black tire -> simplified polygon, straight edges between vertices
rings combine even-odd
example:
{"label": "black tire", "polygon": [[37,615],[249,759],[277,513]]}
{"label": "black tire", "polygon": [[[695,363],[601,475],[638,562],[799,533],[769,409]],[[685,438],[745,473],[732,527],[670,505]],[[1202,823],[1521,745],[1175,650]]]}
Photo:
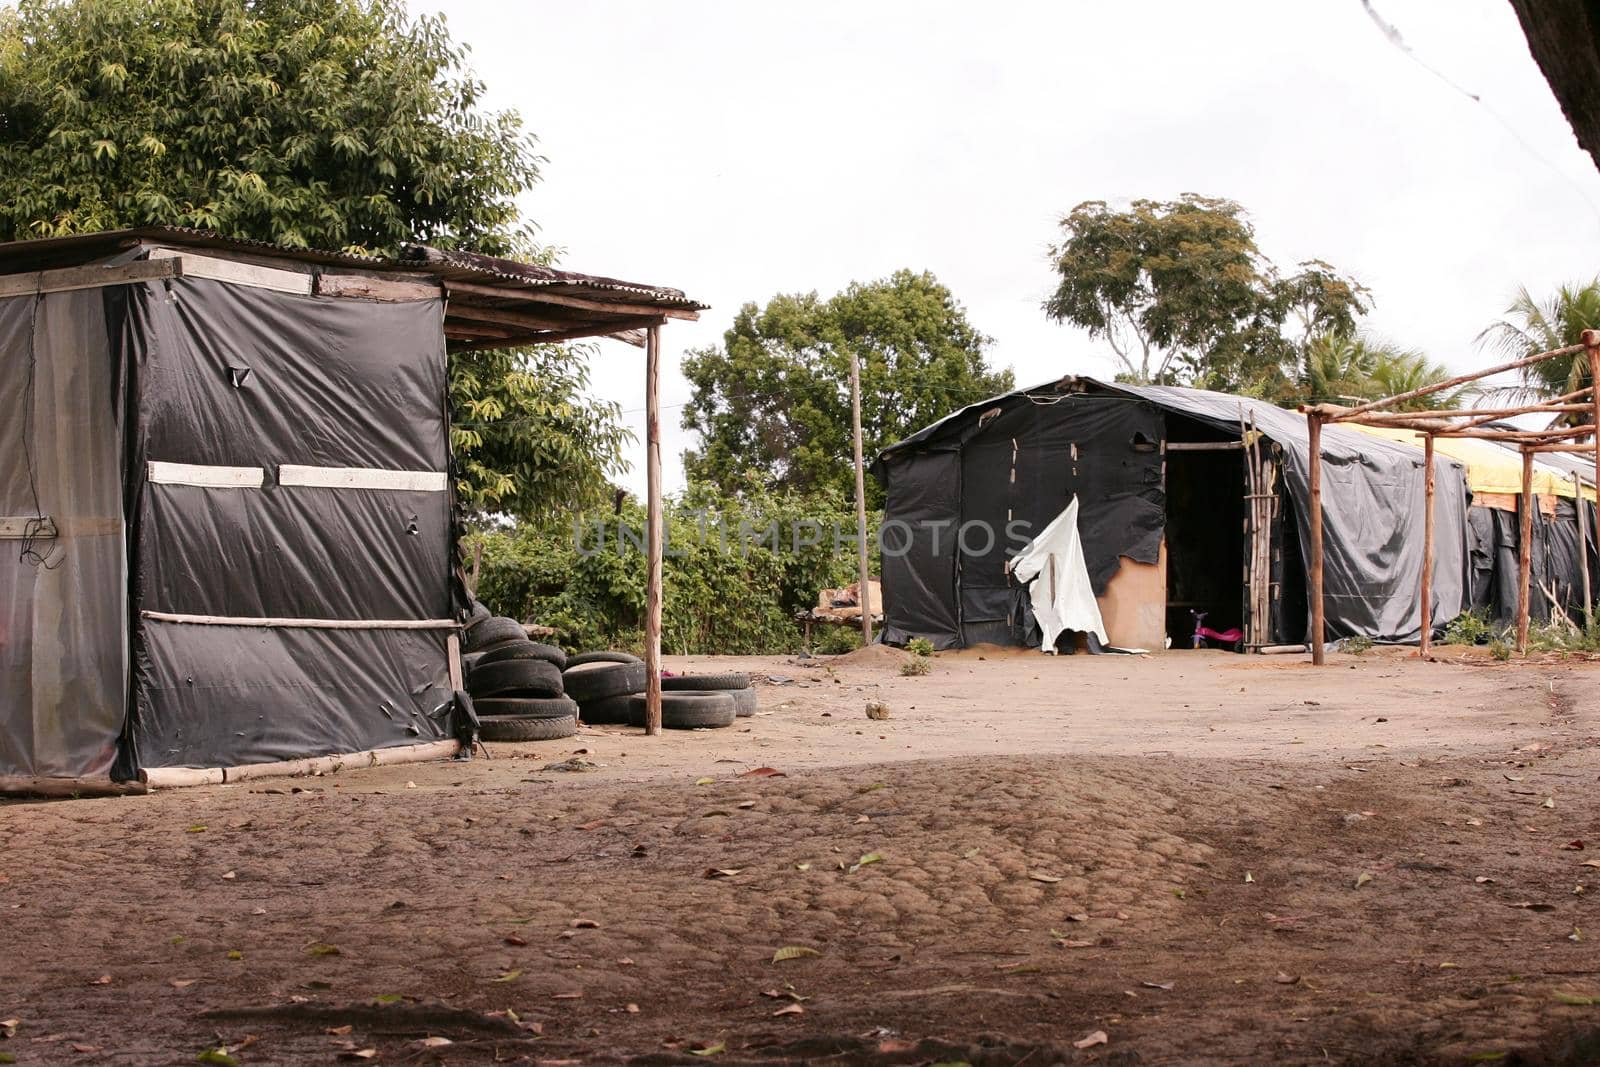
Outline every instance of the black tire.
{"label": "black tire", "polygon": [[578,716],[578,704],[567,697],[496,697],[492,698],[474,698],[474,707],[479,719],[485,721],[490,718],[515,718],[548,719]]}
{"label": "black tire", "polygon": [[626,652],[614,651],[594,651],[575,655],[567,659],[567,668],[592,663],[643,663],[640,658]]}
{"label": "black tire", "polygon": [[527,635],[522,625],[516,620],[502,617],[489,617],[477,621],[468,626],[465,634],[464,649],[469,652],[482,651],[513,639],[527,640]]}
{"label": "black tire", "polygon": [[626,724],[630,723],[629,701],[632,697],[627,694],[605,697],[580,704],[580,720],[586,724]]}
{"label": "black tire", "polygon": [[472,670],[481,660],[483,653],[466,653],[461,656],[462,668],[464,673],[469,674]]}
{"label": "black tire", "polygon": [[513,660],[524,660],[529,659],[542,660],[555,666],[558,671],[566,667],[567,657],[561,649],[550,645],[534,642],[524,638],[504,643],[482,653],[479,663],[489,664]]}
{"label": "black tire", "polygon": [[568,669],[562,676],[563,684],[568,695],[581,704],[585,704],[608,697],[642,692],[647,684],[643,663],[618,663],[581,670]]}
{"label": "black tire", "polygon": [[513,659],[488,664],[480,663],[467,679],[467,689],[475,699],[506,694],[525,695],[540,697],[557,697],[563,694],[562,675],[555,666],[541,659]]}
{"label": "black tire", "polygon": [[[675,691],[662,693],[662,724],[663,728],[684,729],[721,728],[733,725],[737,715],[732,696],[728,691]],[[640,726],[644,725],[645,697],[642,693],[629,697],[630,721],[632,725]]]}
{"label": "black tire", "polygon": [[710,691],[746,689],[750,687],[749,675],[740,671],[714,674],[689,674],[666,677],[662,679],[663,691]]}
{"label": "black tire", "polygon": [[469,626],[489,617],[493,614],[486,605],[474,598],[470,602],[465,625]]}
{"label": "black tire", "polygon": [[577,731],[577,721],[571,717],[544,718],[500,717],[481,718],[480,739],[486,742],[520,742],[552,740],[573,737]]}
{"label": "black tire", "polygon": [[737,717],[750,717],[754,715],[758,706],[757,692],[753,687],[744,689],[724,690],[733,698]]}

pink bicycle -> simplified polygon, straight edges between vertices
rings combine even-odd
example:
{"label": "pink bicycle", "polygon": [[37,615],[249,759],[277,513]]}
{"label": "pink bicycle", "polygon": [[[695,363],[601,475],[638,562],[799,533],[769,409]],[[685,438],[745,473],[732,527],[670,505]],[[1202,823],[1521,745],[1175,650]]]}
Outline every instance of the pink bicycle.
{"label": "pink bicycle", "polygon": [[1210,640],[1232,647],[1236,652],[1243,632],[1237,627],[1219,631],[1203,625],[1207,613],[1190,609],[1196,622],[1191,645],[1195,649],[1206,647],[1206,641]]}

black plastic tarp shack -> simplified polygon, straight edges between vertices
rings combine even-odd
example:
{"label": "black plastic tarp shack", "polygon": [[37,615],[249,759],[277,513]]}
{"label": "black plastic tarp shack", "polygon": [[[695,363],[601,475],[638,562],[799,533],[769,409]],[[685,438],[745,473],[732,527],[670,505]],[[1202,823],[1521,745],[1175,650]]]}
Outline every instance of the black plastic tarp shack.
{"label": "black plastic tarp shack", "polygon": [[0,300],[0,350],[7,368],[0,403],[6,461],[0,510],[17,520],[52,523],[57,536],[5,540],[0,576],[5,646],[0,688],[0,773],[47,778],[127,777],[157,766],[222,767],[416,744],[452,736],[447,636],[455,627],[450,577],[452,544],[441,298],[383,304],[180,276],[158,281]]}
{"label": "black plastic tarp shack", "polygon": [[[1294,609],[1275,612],[1259,643],[1304,642],[1308,624],[1302,544],[1309,536],[1309,440],[1303,416],[1254,399],[1176,387],[1140,387],[1073,378],[971,404],[882,452],[873,467],[886,489],[883,566],[886,640],[898,643],[920,635],[945,648],[986,640],[1023,640],[1027,610],[1020,590],[1008,587],[1003,562],[1017,546],[980,551],[988,537],[955,535],[963,528],[1004,530],[1021,519],[1036,533],[1077,494],[1085,559],[1097,597],[1125,560],[1155,563],[1171,519],[1165,443],[1180,427],[1222,442],[1241,439],[1241,419],[1274,445],[1283,477],[1277,487],[1286,519],[1273,546],[1275,589],[1300,588]],[[1323,435],[1327,626],[1330,638],[1360,635],[1386,641],[1414,641],[1419,637],[1424,485],[1422,450],[1331,427]],[[1447,621],[1465,606],[1467,567],[1466,483],[1460,464],[1436,456],[1434,620]],[[1232,481],[1199,487],[1201,498],[1209,496],[1219,525],[1238,524],[1245,487],[1242,466]],[[1218,573],[1239,574],[1237,557],[1206,561]]]}

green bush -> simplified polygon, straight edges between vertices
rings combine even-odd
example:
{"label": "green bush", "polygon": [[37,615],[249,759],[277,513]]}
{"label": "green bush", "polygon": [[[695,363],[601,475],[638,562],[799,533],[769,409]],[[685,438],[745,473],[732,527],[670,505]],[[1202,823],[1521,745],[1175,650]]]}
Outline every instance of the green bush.
{"label": "green bush", "polygon": [[1453,645],[1475,645],[1487,642],[1492,637],[1492,627],[1484,611],[1480,609],[1460,614],[1445,627],[1441,643]]}
{"label": "green bush", "polygon": [[861,631],[857,627],[839,626],[823,626],[820,633],[816,637],[812,651],[819,655],[839,655],[846,654],[862,647]]}
{"label": "green bush", "polygon": [[[801,643],[795,612],[814,606],[819,589],[847,585],[857,571],[854,541],[835,549],[833,526],[852,537],[856,524],[850,502],[819,494],[757,493],[735,498],[703,486],[692,486],[667,506],[662,647],[667,654],[769,654],[795,651]],[[645,598],[644,509],[629,498],[617,512],[587,513],[542,523],[497,527],[479,533],[484,552],[477,595],[495,612],[556,629],[555,639],[567,649],[622,648],[639,650],[643,643]]]}
{"label": "green bush", "polygon": [[931,672],[931,661],[929,657],[913,654],[907,654],[905,662],[901,666],[899,673],[903,676],[923,676]]}
{"label": "green bush", "polygon": [[929,639],[917,636],[906,643],[906,650],[917,657],[930,657],[934,651],[934,647]]}

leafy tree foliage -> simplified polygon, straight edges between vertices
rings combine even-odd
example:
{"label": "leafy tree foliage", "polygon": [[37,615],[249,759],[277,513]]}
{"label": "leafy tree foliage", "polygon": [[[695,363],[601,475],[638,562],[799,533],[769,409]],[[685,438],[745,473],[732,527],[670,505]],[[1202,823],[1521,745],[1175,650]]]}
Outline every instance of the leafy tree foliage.
{"label": "leafy tree foliage", "polygon": [[[483,86],[464,69],[464,53],[437,18],[410,19],[401,0],[26,0],[0,12],[0,241],[162,223],[283,244],[389,255],[407,240],[531,258],[540,255],[528,228],[519,228],[516,197],[538,180],[540,160],[516,113],[482,111]],[[468,477],[462,489],[475,507],[524,513],[603,490],[622,436],[614,408],[583,400],[584,367],[560,351],[525,354],[486,351],[456,358],[451,369],[452,397],[462,426],[454,441]]]}
{"label": "leafy tree foliage", "polygon": [[[793,652],[801,645],[794,612],[814,605],[819,591],[855,580],[854,509],[834,496],[810,496],[790,491],[771,492],[748,486],[741,492],[727,492],[701,483],[668,504],[664,582],[671,593],[664,604],[663,651],[672,654],[761,654]],[[646,515],[631,498],[617,509],[583,513],[568,521],[526,522],[485,532],[479,596],[497,612],[555,627],[558,641],[574,651],[604,648],[642,649],[645,606],[643,543]]]}
{"label": "leafy tree foliage", "polygon": [[988,339],[972,325],[951,293],[930,274],[903,270],[884,280],[854,284],[826,301],[815,293],[775,295],[763,308],[751,303],[740,310],[722,345],[689,353],[682,368],[694,391],[683,417],[684,426],[699,433],[701,445],[684,457],[691,479],[733,486],[750,479],[765,487],[832,492],[846,499],[853,491],[849,365],[851,351],[860,359],[863,436],[867,456],[959,407],[1013,388],[1011,371],[991,372],[983,361]]}
{"label": "leafy tree foliage", "polygon": [[[1360,334],[1320,334],[1307,341],[1299,400],[1348,404],[1393,396],[1445,381],[1452,376],[1447,367],[1429,361],[1424,353]],[[1421,410],[1455,408],[1467,405],[1477,394],[1471,386],[1421,396],[1398,405],[1396,410]]]}
{"label": "leafy tree foliage", "polygon": [[[1581,333],[1587,329],[1600,329],[1600,277],[1587,283],[1564,285],[1545,300],[1538,300],[1524,287],[1520,287],[1504,318],[1480,333],[1478,342],[1505,362],[1581,343]],[[1521,385],[1494,390],[1495,398],[1515,404],[1572,393],[1592,384],[1586,355],[1581,354],[1554,358],[1520,369]],[[1552,422],[1582,425],[1589,421],[1586,414],[1558,417]]]}
{"label": "leafy tree foliage", "polygon": [[1064,239],[1050,251],[1059,282],[1044,308],[1052,318],[1078,326],[1109,345],[1119,362],[1121,379],[1143,383],[1179,383],[1266,396],[1291,393],[1307,340],[1316,333],[1351,333],[1367,306],[1367,290],[1322,261],[1307,261],[1286,277],[1258,250],[1251,224],[1240,204],[1186,193],[1174,202],[1135,200],[1127,211],[1117,211],[1100,201],[1083,202],[1060,222]]}

